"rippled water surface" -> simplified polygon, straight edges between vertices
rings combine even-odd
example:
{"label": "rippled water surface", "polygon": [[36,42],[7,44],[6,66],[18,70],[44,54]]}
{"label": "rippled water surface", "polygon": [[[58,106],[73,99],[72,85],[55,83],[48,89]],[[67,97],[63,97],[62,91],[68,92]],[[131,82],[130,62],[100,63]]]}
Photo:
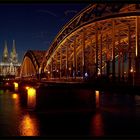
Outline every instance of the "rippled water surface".
{"label": "rippled water surface", "polygon": [[[43,96],[44,101],[40,105],[44,104],[44,109],[39,108],[35,111],[23,104],[22,97],[21,93],[15,93],[8,90],[0,90],[0,136],[113,136],[118,136],[122,135],[129,136],[135,136],[140,135],[140,95],[112,93],[97,91],[91,90],[78,90],[82,97],[78,97],[80,94],[76,94],[74,95],[72,91],[63,91],[53,90],[52,96],[49,95]],[[31,102],[39,102],[40,100],[33,99],[28,97]],[[96,103],[96,110],[93,102],[92,105],[92,101]],[[39,98],[38,92],[36,97]],[[95,94],[95,98],[91,99]],[[62,93],[59,97],[59,93]],[[44,98],[47,98],[46,102]],[[27,106],[29,104],[27,100]],[[47,100],[50,103],[46,103]],[[38,103],[32,103],[36,105]]]}

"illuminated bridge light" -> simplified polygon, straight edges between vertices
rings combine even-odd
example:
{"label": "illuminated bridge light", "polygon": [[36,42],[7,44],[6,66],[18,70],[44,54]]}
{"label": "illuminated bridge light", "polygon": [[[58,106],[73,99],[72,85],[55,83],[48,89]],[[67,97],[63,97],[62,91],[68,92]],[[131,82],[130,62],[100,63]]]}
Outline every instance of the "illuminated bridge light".
{"label": "illuminated bridge light", "polygon": [[14,84],[14,90],[17,91],[18,91],[18,83],[16,82],[12,83]]}
{"label": "illuminated bridge light", "polygon": [[36,89],[32,87],[29,87],[27,90],[27,104],[29,108],[34,109],[36,105]]}
{"label": "illuminated bridge light", "polygon": [[30,88],[27,86],[24,88],[27,90]]}
{"label": "illuminated bridge light", "polygon": [[99,108],[100,102],[99,95],[100,97],[99,91],[96,90],[95,93],[96,104],[96,108]]}

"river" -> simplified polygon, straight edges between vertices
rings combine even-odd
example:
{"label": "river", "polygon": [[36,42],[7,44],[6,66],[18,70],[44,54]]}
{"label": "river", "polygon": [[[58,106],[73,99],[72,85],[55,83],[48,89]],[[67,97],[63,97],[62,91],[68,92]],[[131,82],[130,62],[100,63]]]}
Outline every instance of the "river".
{"label": "river", "polygon": [[[10,136],[39,136],[62,137],[71,137],[84,136],[88,137],[101,136],[140,136],[140,97],[139,95],[123,93],[112,93],[90,89],[67,90],[65,89],[50,89],[48,91],[44,91],[44,96],[43,93],[37,93],[36,98],[32,99],[28,98],[27,104],[23,104],[22,97],[22,93],[14,92],[7,90],[0,90],[0,135],[5,137]],[[40,102],[38,106],[37,106],[37,102]],[[30,106],[33,102],[34,106]],[[37,109],[33,109],[35,106]],[[50,92],[48,93],[45,94],[45,92]],[[42,96],[40,99],[39,96]]]}

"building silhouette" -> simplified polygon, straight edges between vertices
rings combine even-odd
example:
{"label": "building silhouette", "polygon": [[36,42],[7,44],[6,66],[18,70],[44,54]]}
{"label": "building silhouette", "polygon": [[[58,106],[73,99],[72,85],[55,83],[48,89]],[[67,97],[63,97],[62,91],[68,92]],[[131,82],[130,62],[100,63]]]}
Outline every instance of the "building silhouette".
{"label": "building silhouette", "polygon": [[2,56],[2,61],[0,63],[0,76],[4,76],[8,78],[9,76],[9,78],[11,77],[15,77],[17,73],[18,69],[19,69],[21,64],[18,62],[18,55],[16,51],[16,47],[15,40],[13,40],[13,44],[12,49],[10,53],[8,52],[8,48],[7,41],[4,42],[4,48]]}

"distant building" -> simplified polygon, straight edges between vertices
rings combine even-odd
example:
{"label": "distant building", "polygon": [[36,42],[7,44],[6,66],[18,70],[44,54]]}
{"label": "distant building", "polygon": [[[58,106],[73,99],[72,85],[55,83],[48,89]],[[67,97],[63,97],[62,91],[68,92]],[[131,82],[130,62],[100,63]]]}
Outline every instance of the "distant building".
{"label": "distant building", "polygon": [[12,50],[10,54],[8,52],[8,48],[6,40],[4,43],[4,49],[2,57],[2,61],[0,63],[0,76],[12,77],[17,76],[15,75],[19,72],[17,72],[20,67],[21,64],[18,62],[18,55],[16,51],[15,39],[14,41],[13,39],[13,45]]}

